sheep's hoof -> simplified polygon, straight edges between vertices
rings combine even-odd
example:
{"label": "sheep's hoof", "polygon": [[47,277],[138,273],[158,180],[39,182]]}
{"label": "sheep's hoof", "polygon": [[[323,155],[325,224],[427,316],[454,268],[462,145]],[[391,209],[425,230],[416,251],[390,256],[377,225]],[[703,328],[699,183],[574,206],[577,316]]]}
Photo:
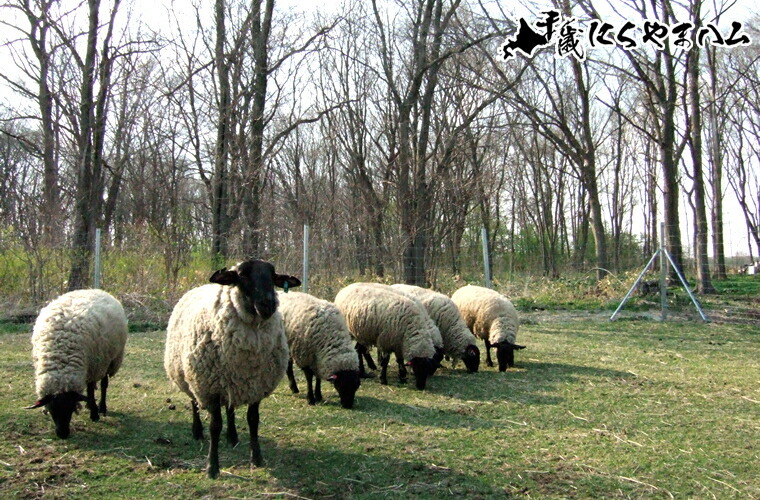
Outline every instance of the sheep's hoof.
{"label": "sheep's hoof", "polygon": [[210,479],[214,479],[218,478],[219,474],[219,470],[220,469],[216,468],[209,467],[207,471],[207,474]]}

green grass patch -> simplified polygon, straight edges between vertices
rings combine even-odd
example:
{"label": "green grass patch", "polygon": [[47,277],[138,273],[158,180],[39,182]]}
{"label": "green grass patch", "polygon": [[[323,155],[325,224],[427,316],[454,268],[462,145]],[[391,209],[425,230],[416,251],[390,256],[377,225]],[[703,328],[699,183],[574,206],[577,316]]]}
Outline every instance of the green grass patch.
{"label": "green grass patch", "polygon": [[222,442],[220,457],[222,473],[217,481],[207,479],[204,470],[208,445],[191,440],[189,398],[172,388],[163,371],[164,331],[131,333],[124,365],[109,387],[111,413],[99,422],[90,422],[84,410],[73,418],[71,439],[55,439],[51,418],[39,410],[22,410],[35,399],[29,333],[6,333],[0,336],[0,375],[4,381],[0,407],[0,491],[2,497],[79,498],[262,498],[437,498],[453,496],[463,498],[751,498],[760,496],[757,466],[760,461],[760,327],[693,323],[667,323],[628,320],[613,323],[586,321],[564,322],[531,321],[524,325],[518,338],[529,347],[517,354],[517,367],[502,374],[483,365],[477,375],[447,368],[430,380],[426,392],[398,384],[395,371],[389,375],[390,385],[382,386],[374,379],[363,381],[353,410],[343,410],[333,388],[324,387],[325,402],[312,408],[306,404],[304,378],[298,374],[302,394],[291,395],[285,382],[262,405],[261,439],[266,468],[250,468],[244,410],[237,412],[242,444],[233,449]]}

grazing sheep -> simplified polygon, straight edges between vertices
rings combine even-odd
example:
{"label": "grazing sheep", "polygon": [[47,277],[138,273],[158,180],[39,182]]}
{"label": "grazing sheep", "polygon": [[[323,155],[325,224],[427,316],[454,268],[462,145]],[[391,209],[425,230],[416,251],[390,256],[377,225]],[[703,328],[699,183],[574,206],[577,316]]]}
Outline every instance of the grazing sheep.
{"label": "grazing sheep", "polygon": [[[322,400],[321,387],[321,379],[332,382],[339,394],[342,406],[349,409],[353,407],[356,392],[360,384],[359,369],[359,360],[344,318],[334,304],[305,293],[295,292],[285,293],[279,292],[278,296],[280,303],[279,310],[283,318],[290,354],[287,372],[290,387],[293,393],[299,393],[293,371],[293,361],[303,370],[307,380],[308,391],[307,400],[311,406]],[[311,385],[316,374],[316,393]]]}
{"label": "grazing sheep", "polygon": [[514,366],[514,351],[526,348],[515,343],[519,323],[517,311],[508,299],[496,291],[479,286],[467,285],[455,291],[451,298],[458,308],[468,328],[477,336],[484,340],[487,354],[486,360],[487,366],[493,366],[490,354],[490,347],[496,347],[499,366],[499,371],[505,371],[507,367]]}
{"label": "grazing sheep", "polygon": [[[45,406],[54,420],[56,436],[65,440],[70,434],[70,420],[80,401],[86,401],[91,420],[99,421],[99,413],[107,414],[106,396],[109,378],[117,373],[123,360],[128,328],[126,316],[120,302],[108,293],[97,289],[73,291],[60,296],[40,311],[34,326],[32,337],[32,354],[35,371],[35,382],[38,399],[29,409]],[[95,400],[95,390],[97,381],[100,381],[101,396],[99,406]],[[80,394],[87,388],[87,397]]]}
{"label": "grazing sheep", "polygon": [[476,344],[476,338],[468,329],[456,305],[447,295],[428,289],[412,285],[400,284],[394,284],[392,287],[418,299],[426,309],[440,331],[442,337],[444,353],[455,361],[461,358],[469,372],[478,372],[480,360],[480,352]]}
{"label": "grazing sheep", "polygon": [[[345,317],[348,328],[354,338],[363,346],[376,345],[380,354],[381,371],[380,382],[387,385],[387,368],[391,351],[395,354],[400,363],[406,358],[414,373],[417,388],[421,390],[425,388],[427,378],[432,374],[435,365],[433,359],[435,352],[431,335],[431,328],[435,328],[424,309],[415,301],[389,288],[365,283],[355,283],[340,290],[335,299],[335,304]],[[405,370],[399,370],[400,381],[405,382]]]}
{"label": "grazing sheep", "polygon": [[259,409],[260,401],[272,392],[285,374],[289,356],[282,318],[277,310],[278,302],[274,287],[297,287],[301,282],[295,277],[276,273],[272,263],[259,260],[247,260],[230,269],[217,270],[209,279],[212,283],[190,290],[179,300],[170,317],[167,329],[164,363],[167,374],[174,384],[191,398],[193,417],[192,431],[194,439],[203,439],[203,428],[199,413],[199,407],[206,409],[210,415],[209,428],[211,436],[207,470],[209,477],[216,478],[219,473],[218,443],[222,427],[221,408],[226,405],[228,422],[227,440],[234,445],[238,442],[234,419],[234,408],[248,403],[247,419],[250,432],[250,461],[257,466],[263,463],[258,439]]}
{"label": "grazing sheep", "polygon": [[[428,315],[427,322],[435,350],[433,358],[434,363],[431,375],[433,375],[441,365],[445,355],[444,348],[444,341],[441,332],[433,319]],[[365,285],[384,289],[401,294],[417,302],[421,309],[428,313],[427,309],[417,296],[406,292],[398,287],[406,285],[388,285],[380,283],[370,282]],[[375,369],[374,363],[369,351],[365,346],[357,345],[357,350],[364,358],[370,368]],[[406,371],[403,359],[396,359],[400,370],[406,377]]]}

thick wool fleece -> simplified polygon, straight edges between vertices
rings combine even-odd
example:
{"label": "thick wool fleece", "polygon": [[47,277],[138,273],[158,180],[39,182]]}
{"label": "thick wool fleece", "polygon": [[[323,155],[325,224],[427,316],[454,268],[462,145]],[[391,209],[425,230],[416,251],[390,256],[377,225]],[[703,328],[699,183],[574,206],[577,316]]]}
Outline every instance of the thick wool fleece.
{"label": "thick wool fleece", "polygon": [[353,341],[343,316],[335,305],[329,302],[301,292],[278,292],[279,306],[283,319],[291,357],[299,368],[310,368],[323,380],[338,372],[346,370],[359,371],[358,355],[353,345]]}
{"label": "thick wool fleece", "polygon": [[285,374],[289,355],[281,314],[277,312],[265,321],[259,315],[252,315],[245,310],[237,287],[209,284],[191,290],[182,297],[173,310],[168,323],[164,363],[167,375],[181,390],[197,401],[202,408],[206,408],[216,394],[221,396],[222,403],[233,407],[259,402],[273,391]]}
{"label": "thick wool fleece", "polygon": [[476,339],[467,327],[456,305],[448,296],[438,292],[413,285],[395,284],[392,287],[418,299],[426,309],[438,328],[442,336],[444,353],[455,359],[460,359],[468,346],[476,344]]}
{"label": "thick wool fleece", "polygon": [[[428,329],[430,333],[435,349],[444,349],[444,341],[441,333],[436,323],[429,314],[427,314]],[[408,293],[394,285],[389,285],[378,283],[367,283],[367,285],[383,288],[392,292],[401,294],[415,301],[422,310],[426,313],[428,313],[427,308],[417,296]]]}
{"label": "thick wool fleece", "polygon": [[40,311],[34,326],[32,337],[32,354],[35,371],[36,394],[40,398],[70,391],[83,392],[88,384],[99,381],[107,375],[114,376],[122,364],[127,336],[127,320],[123,308],[117,299],[102,290],[91,289],[73,291],[60,296]]}
{"label": "thick wool fleece", "polygon": [[466,324],[474,334],[483,339],[487,339],[492,344],[504,341],[515,343],[519,325],[518,314],[511,301],[496,291],[487,288],[471,285],[467,285],[455,291],[451,298],[458,308]]}
{"label": "thick wool fleece", "polygon": [[336,296],[335,304],[344,316],[349,330],[354,338],[360,343],[367,346],[376,345],[380,351],[393,353],[408,361],[414,358],[432,358],[435,353],[432,337],[431,322],[425,310],[415,301],[398,292],[366,283],[355,283],[340,290]]}

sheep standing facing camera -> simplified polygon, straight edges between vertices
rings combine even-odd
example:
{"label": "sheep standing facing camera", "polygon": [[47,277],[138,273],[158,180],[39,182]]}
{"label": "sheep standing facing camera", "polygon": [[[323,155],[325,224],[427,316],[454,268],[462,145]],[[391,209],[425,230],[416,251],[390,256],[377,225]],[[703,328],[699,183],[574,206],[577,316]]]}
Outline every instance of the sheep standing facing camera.
{"label": "sheep standing facing camera", "polygon": [[[35,382],[38,399],[29,409],[45,406],[54,420],[56,436],[65,440],[70,434],[70,424],[73,412],[77,409],[80,401],[86,401],[92,421],[100,420],[98,415],[107,413],[106,395],[110,377],[114,376],[122,364],[128,329],[126,316],[120,302],[108,293],[97,289],[71,291],[60,296],[40,311],[34,326],[32,337],[32,354],[35,371]],[[98,405],[95,399],[96,382],[100,382],[101,397]],[[81,395],[86,388],[87,396]]]}
{"label": "sheep standing facing camera", "polygon": [[[305,372],[308,387],[307,400],[311,406],[322,400],[321,383],[322,379],[332,382],[340,397],[341,405],[345,408],[352,408],[357,390],[360,385],[358,354],[354,348],[352,339],[342,315],[334,304],[305,293],[291,292],[278,294],[280,305],[279,309],[283,318],[291,358],[287,370],[291,391],[296,394],[298,390],[293,371],[293,362]],[[313,378],[316,374],[316,393],[313,385]]]}
{"label": "sheep standing facing camera", "polygon": [[259,405],[261,400],[271,394],[285,374],[289,356],[282,318],[277,310],[278,302],[274,287],[297,287],[301,282],[295,277],[275,273],[275,268],[271,263],[259,260],[247,260],[228,270],[224,269],[215,272],[210,279],[212,283],[190,290],[179,300],[170,317],[167,331],[164,363],[167,374],[177,387],[191,397],[193,417],[192,432],[195,439],[203,439],[203,428],[199,413],[199,406],[209,412],[210,445],[207,470],[209,477],[216,478],[219,473],[218,445],[222,426],[221,408],[226,406],[228,421],[227,440],[234,445],[238,440],[234,420],[234,409],[241,405],[248,404],[247,420],[249,425],[251,462],[257,466],[263,463],[258,439]]}
{"label": "sheep standing facing camera", "polygon": [[[415,377],[416,387],[421,390],[425,388],[427,379],[432,375],[435,365],[433,358],[435,352],[430,329],[435,328],[425,310],[415,301],[394,290],[368,283],[354,283],[340,290],[336,296],[335,304],[344,316],[349,330],[358,343],[365,347],[376,345],[380,354],[381,371],[380,380],[381,384],[387,384],[387,368],[391,352],[400,361],[405,359],[412,368]],[[405,371],[399,370],[400,381],[405,382]]]}
{"label": "sheep standing facing camera", "polygon": [[514,366],[514,351],[524,349],[525,346],[515,344],[519,323],[517,312],[510,300],[492,289],[471,285],[467,285],[455,291],[451,298],[458,308],[467,326],[473,334],[484,340],[486,348],[486,362],[488,366],[493,366],[490,353],[492,347],[497,348],[497,358],[499,365],[499,371],[505,371],[507,367]]}

